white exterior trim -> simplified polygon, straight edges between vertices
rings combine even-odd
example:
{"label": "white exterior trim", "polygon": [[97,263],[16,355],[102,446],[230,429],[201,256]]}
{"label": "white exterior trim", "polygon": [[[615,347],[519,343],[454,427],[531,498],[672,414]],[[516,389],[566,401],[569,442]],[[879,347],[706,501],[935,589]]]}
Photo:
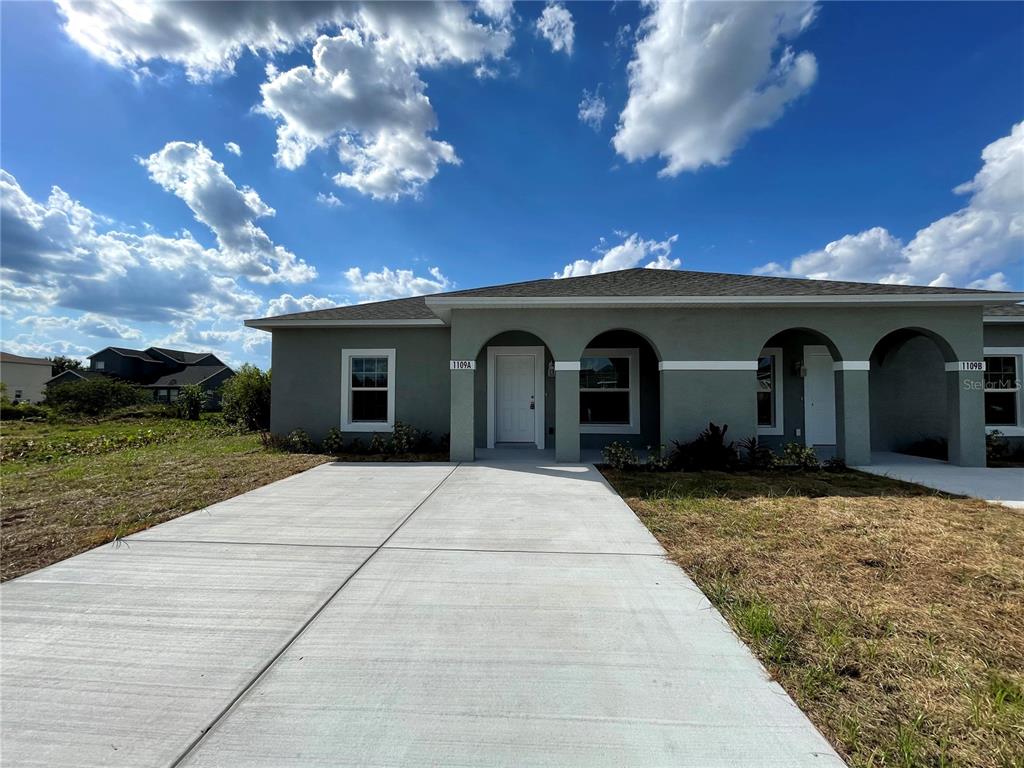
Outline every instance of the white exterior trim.
{"label": "white exterior trim", "polygon": [[870,371],[870,360],[859,361],[851,360],[849,361],[837,361],[833,363],[833,371]]}
{"label": "white exterior trim", "polygon": [[426,296],[425,303],[431,309],[481,308],[496,307],[564,307],[667,306],[690,305],[718,306],[725,305],[811,305],[832,306],[838,304],[854,304],[879,306],[905,304],[944,304],[991,305],[1024,301],[1024,293],[1008,292],[969,294],[878,294],[767,296],[746,295],[738,296],[555,296],[536,297]]}
{"label": "white exterior trim", "polygon": [[439,318],[415,319],[348,320],[342,319],[303,319],[269,318],[246,320],[243,324],[247,327],[264,330],[280,327],[422,327],[443,327],[447,324]]}
{"label": "white exterior trim", "polygon": [[[774,426],[756,426],[756,433],[760,436],[779,436],[785,434],[784,418],[783,376],[784,364],[783,351],[781,347],[764,347],[757,357],[770,356],[775,357],[773,389],[774,413]],[[754,365],[754,370],[758,369],[756,359]],[[756,388],[751,396],[756,398]]]}
{"label": "white exterior trim", "polygon": [[[640,434],[639,368],[639,348],[589,348],[584,350],[583,357],[626,357],[629,361],[629,407],[630,419],[628,424],[586,424],[580,423],[580,434]],[[576,362],[577,370],[581,370],[581,362]]]}
{"label": "white exterior trim", "polygon": [[577,360],[578,361],[554,361],[554,371],[574,371],[579,372],[581,369],[581,362]]}
{"label": "white exterior trim", "polygon": [[545,365],[545,346],[487,346],[487,447],[492,450],[495,446],[496,374],[496,357],[502,355],[533,355],[535,359],[535,441],[537,448],[543,450],[545,446],[545,380],[546,376]]}
{"label": "white exterior trim", "polygon": [[[1017,425],[986,425],[986,434],[998,430],[1002,435],[1016,437],[1024,436],[1024,396],[1024,386],[1019,383],[1016,392],[1016,403]],[[984,347],[983,356],[1006,356],[1015,357],[1016,376],[1024,378],[1024,347]]]}
{"label": "white exterior trim", "polygon": [[686,360],[682,361],[659,361],[659,371],[722,371],[757,370],[757,360],[744,360]]}
{"label": "white exterior trim", "polygon": [[1024,315],[1018,316],[983,316],[983,323],[987,324],[994,323],[1024,323]]}
{"label": "white exterior trim", "polygon": [[[342,349],[341,372],[341,420],[340,429],[345,432],[392,432],[395,426],[396,356],[395,349]],[[351,357],[388,357],[387,417],[387,422],[352,422],[351,417]]]}

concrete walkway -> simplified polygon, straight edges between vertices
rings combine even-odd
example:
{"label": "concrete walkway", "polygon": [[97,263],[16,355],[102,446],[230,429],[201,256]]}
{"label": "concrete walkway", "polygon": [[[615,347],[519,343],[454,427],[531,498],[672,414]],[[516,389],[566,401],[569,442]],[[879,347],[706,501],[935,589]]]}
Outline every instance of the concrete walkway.
{"label": "concrete walkway", "polygon": [[844,764],[779,686],[774,683],[702,595],[592,467],[519,463],[463,465],[325,465],[7,583],[0,588],[2,643],[2,761],[4,766],[501,766],[840,766]]}
{"label": "concrete walkway", "polygon": [[1010,507],[1024,509],[1024,469],[1012,468],[961,467],[942,461],[895,453],[876,452],[872,454],[872,465],[855,468],[862,471],[922,485],[949,493],[977,498]]}

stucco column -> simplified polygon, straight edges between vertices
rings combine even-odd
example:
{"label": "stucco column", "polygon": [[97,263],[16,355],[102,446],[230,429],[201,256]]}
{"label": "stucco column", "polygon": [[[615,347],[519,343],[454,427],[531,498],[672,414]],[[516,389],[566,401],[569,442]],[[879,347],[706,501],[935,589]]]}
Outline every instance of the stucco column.
{"label": "stucco column", "polygon": [[837,445],[838,455],[851,467],[871,464],[871,448],[869,391],[870,374],[868,361],[847,361],[836,363],[835,384],[836,401]]}
{"label": "stucco column", "polygon": [[450,375],[450,387],[451,393],[450,416],[451,421],[450,436],[450,460],[472,462],[475,458],[474,397],[475,370],[451,370]]}
{"label": "stucco column", "polygon": [[673,440],[684,443],[694,440],[712,422],[720,426],[729,426],[725,440],[737,442],[756,434],[756,362],[739,367],[740,363],[724,363],[717,367],[717,361],[678,361],[661,364],[661,442],[670,452]]}
{"label": "stucco column", "polygon": [[556,460],[560,462],[580,462],[579,393],[580,365],[579,360],[564,362],[555,360],[555,448]]}
{"label": "stucco column", "polygon": [[959,371],[959,362],[946,363],[947,391],[947,401],[949,413],[948,432],[949,461],[954,464],[965,466],[986,466],[986,458],[984,414],[984,391],[983,374],[979,371]]}

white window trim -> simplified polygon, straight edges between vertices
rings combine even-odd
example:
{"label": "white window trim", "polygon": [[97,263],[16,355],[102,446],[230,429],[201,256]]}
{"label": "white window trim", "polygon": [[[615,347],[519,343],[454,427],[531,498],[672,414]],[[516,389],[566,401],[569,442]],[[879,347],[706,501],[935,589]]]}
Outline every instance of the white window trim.
{"label": "white window trim", "polygon": [[639,352],[638,348],[587,348],[581,357],[627,357],[629,362],[629,402],[630,420],[628,424],[580,424],[580,434],[640,434],[640,411],[638,362]]}
{"label": "white window trim", "polygon": [[95,360],[91,362],[93,370],[105,370],[105,361],[100,361]]}
{"label": "white window trim", "polygon": [[[774,417],[774,426],[757,426],[756,431],[758,435],[771,436],[779,436],[785,434],[783,404],[783,352],[781,347],[765,347],[759,353],[758,358],[769,356],[774,357],[774,379],[773,383]],[[756,366],[755,368],[755,386],[756,384]],[[756,405],[755,407],[755,423],[756,421]],[[756,389],[754,395],[756,403]]]}
{"label": "white window trim", "polygon": [[[1024,395],[1020,386],[1016,391],[1016,403],[1017,425],[985,425],[986,434],[996,431],[1007,437],[1024,437],[1024,414],[1021,409],[1024,405]],[[1024,347],[985,347],[982,354],[986,357],[1015,357],[1016,374],[1019,381],[1024,377]]]}
{"label": "white window trim", "polygon": [[[342,349],[341,380],[341,431],[346,432],[390,432],[394,431],[395,415],[395,396],[396,380],[395,349]],[[387,422],[353,422],[351,418],[351,361],[352,357],[386,357],[388,361],[387,414]]]}
{"label": "white window trim", "polygon": [[546,437],[545,432],[545,346],[488,346],[487,351],[487,448],[494,449],[496,440],[496,358],[501,355],[532,355],[535,359],[535,443],[538,449],[544,450]]}

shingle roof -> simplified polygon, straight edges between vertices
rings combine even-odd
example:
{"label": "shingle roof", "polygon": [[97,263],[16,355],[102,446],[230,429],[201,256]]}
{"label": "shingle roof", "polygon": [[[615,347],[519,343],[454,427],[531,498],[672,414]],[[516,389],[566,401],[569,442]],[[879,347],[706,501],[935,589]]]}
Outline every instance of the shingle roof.
{"label": "shingle roof", "polygon": [[231,370],[226,366],[220,365],[200,366],[189,366],[178,372],[162,376],[146,387],[155,387],[181,386],[199,383],[226,370]]}
{"label": "shingle roof", "polygon": [[40,358],[28,357],[0,351],[0,363],[12,363],[38,365],[52,366],[51,360]]}
{"label": "shingle roof", "polygon": [[[559,279],[552,278],[434,294],[430,298],[493,297],[540,297],[563,298],[586,297],[620,297],[809,296],[935,295],[987,293],[969,289],[831,281],[705,272],[635,268],[593,275]],[[424,296],[281,315],[273,319],[306,320],[416,320],[437,318],[426,305]]]}
{"label": "shingle roof", "polygon": [[213,354],[210,352],[193,352],[154,347],[149,347],[146,351],[147,355],[150,350],[154,350],[186,365],[191,365]]}
{"label": "shingle roof", "polygon": [[1024,304],[1010,304],[1008,305],[995,306],[986,308],[984,314],[987,318],[989,316],[1004,317],[1024,317]]}
{"label": "shingle roof", "polygon": [[160,361],[152,357],[142,350],[121,347],[109,346],[88,357],[92,358],[101,353],[107,349],[114,351],[122,355],[132,357],[136,357],[149,362],[160,362]]}
{"label": "shingle roof", "polygon": [[47,380],[47,385],[59,379],[72,375],[82,379],[107,378],[118,378],[106,373],[87,369],[67,369]]}

